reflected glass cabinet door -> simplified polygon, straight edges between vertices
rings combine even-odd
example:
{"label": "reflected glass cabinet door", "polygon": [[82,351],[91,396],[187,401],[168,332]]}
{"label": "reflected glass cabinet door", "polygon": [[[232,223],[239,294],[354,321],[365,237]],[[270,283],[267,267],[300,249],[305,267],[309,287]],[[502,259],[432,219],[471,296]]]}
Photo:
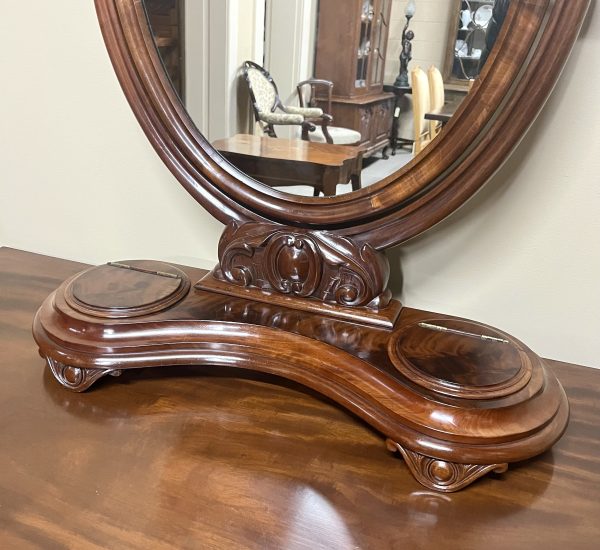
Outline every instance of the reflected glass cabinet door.
{"label": "reflected glass cabinet door", "polygon": [[374,5],[374,0],[363,0],[361,8],[359,42],[357,50],[357,57],[356,88],[367,88],[367,78],[371,51],[373,24],[375,14]]}
{"label": "reflected glass cabinet door", "polygon": [[373,29],[373,44],[371,66],[371,71],[370,86],[380,86],[383,84],[387,43],[389,31],[391,8],[391,0],[379,0],[376,7],[376,14]]}

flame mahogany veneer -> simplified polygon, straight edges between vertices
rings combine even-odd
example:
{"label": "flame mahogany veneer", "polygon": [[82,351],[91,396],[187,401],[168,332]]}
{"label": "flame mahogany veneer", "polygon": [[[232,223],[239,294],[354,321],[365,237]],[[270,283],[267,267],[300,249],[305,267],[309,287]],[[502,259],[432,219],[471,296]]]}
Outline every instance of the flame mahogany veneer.
{"label": "flame mahogany veneer", "polygon": [[277,375],[304,384],[344,406],[386,436],[388,448],[401,454],[417,480],[431,489],[448,492],[458,490],[489,471],[503,472],[509,462],[520,461],[543,452],[561,436],[568,419],[568,403],[560,384],[531,350],[509,335],[485,325],[453,317],[404,308],[392,329],[358,324],[315,313],[198,290],[189,283],[204,278],[207,272],[149,261],[127,261],[91,268],[68,280],[44,302],[34,321],[34,336],[56,379],[69,390],[84,391],[104,375],[116,376],[126,369],[175,365],[212,365],[244,368]]}

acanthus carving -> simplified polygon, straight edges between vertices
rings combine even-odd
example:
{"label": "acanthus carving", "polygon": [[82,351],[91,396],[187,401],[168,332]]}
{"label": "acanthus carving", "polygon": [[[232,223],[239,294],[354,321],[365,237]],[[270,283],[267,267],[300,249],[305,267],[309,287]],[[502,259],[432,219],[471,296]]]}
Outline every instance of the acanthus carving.
{"label": "acanthus carving", "polygon": [[442,492],[455,492],[465,487],[490,472],[503,473],[507,471],[508,463],[491,464],[483,465],[454,463],[430,457],[408,450],[391,439],[387,439],[386,446],[391,452],[400,452],[407,464],[411,472],[418,482],[430,489]]}
{"label": "acanthus carving", "polygon": [[320,231],[312,231],[259,222],[249,222],[239,225],[232,221],[223,233],[219,245],[219,255],[220,265],[213,275],[217,278],[239,286],[256,288],[304,298],[314,298],[326,303],[347,307],[367,307],[374,310],[385,308],[391,300],[391,293],[387,288],[389,273],[389,264],[385,256],[368,244],[357,244],[348,238]]}
{"label": "acanthus carving", "polygon": [[89,388],[92,384],[105,375],[118,376],[121,374],[121,370],[111,369],[83,368],[66,365],[47,356],[46,361],[54,376],[60,384],[69,389],[76,392],[82,392]]}

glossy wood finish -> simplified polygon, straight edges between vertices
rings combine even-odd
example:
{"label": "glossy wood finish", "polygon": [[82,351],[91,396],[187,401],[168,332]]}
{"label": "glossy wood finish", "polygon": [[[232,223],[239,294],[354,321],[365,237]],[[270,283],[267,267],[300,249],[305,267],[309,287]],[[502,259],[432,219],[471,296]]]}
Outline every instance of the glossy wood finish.
{"label": "glossy wood finish", "polygon": [[429,389],[450,395],[475,399],[487,399],[506,396],[526,386],[531,380],[532,364],[525,349],[513,339],[500,332],[477,323],[433,319],[406,326],[395,334],[389,346],[391,358],[395,366],[414,382],[420,384]]}
{"label": "glossy wood finish", "polygon": [[331,80],[334,84],[334,95],[348,99],[380,94],[382,90],[391,11],[391,0],[320,0],[318,7],[314,70],[316,78]]}
{"label": "glossy wood finish", "polygon": [[373,186],[350,194],[322,199],[295,197],[269,188],[253,180],[222,159],[198,131],[172,88],[156,51],[140,0],[95,0],[101,27],[115,70],[135,114],[157,152],[180,182],[210,213],[225,223],[232,221],[265,220],[289,225],[327,230],[368,242],[378,249],[398,244],[426,230],[454,211],[478,190],[498,168],[519,141],[544,103],[562,69],[587,10],[589,0],[513,0],[494,49],[481,76],[451,121],[431,146],[403,169]]}
{"label": "glossy wood finish", "polygon": [[[568,392],[572,417],[565,435],[550,452],[498,475],[483,478],[463,492],[442,495],[423,489],[385,449],[380,435],[332,403],[301,386],[259,373],[213,367],[173,367],[160,372],[152,369],[125,372],[120,378],[102,380],[86,394],[75,394],[62,388],[44,367],[30,336],[31,319],[39,305],[60,282],[86,267],[81,264],[5,249],[0,249],[0,366],[2,376],[0,391],[0,547],[15,550],[34,548],[188,548],[325,549],[329,550],[406,548],[417,549],[594,549],[600,537],[600,399],[596,390],[600,383],[600,371],[553,362],[551,366]],[[286,322],[302,330],[298,317],[289,315]],[[248,318],[261,316],[256,305],[247,311]],[[348,347],[357,344],[348,336]]]}
{"label": "glossy wood finish", "polygon": [[[393,96],[382,92],[391,10],[391,0],[323,0],[318,3],[317,30],[314,71],[317,78],[330,79],[333,83],[333,96],[330,102],[333,124],[358,131],[361,136],[360,144],[366,158],[382,150],[383,159],[388,159],[386,151],[389,146],[389,137],[393,120]],[[324,109],[327,103],[322,100],[317,104]]]}
{"label": "glossy wood finish", "polygon": [[133,261],[125,263],[114,262],[87,271],[68,285],[65,291],[65,298],[70,307],[82,313],[107,318],[131,317],[150,314],[164,309],[174,304],[187,295],[191,284],[187,275],[180,270],[162,262]]}
{"label": "glossy wood finish", "polygon": [[[81,278],[90,279],[89,269],[62,284],[41,306],[33,322],[33,335],[57,380],[68,389],[81,392],[105,375],[120,375],[124,370],[179,365],[212,365],[248,369],[271,374],[300,383],[327,396],[362,418],[387,438],[388,448],[400,451],[416,478],[429,488],[445,492],[459,490],[490,471],[506,471],[507,463],[521,461],[546,451],[562,434],[568,418],[568,405],[561,386],[536,355],[511,336],[476,322],[404,308],[391,331],[360,325],[266,303],[239,299],[194,289],[182,301],[144,316],[105,319],[73,309],[68,301],[68,290]],[[98,302],[113,310],[123,303],[118,274],[109,293]],[[435,360],[438,353],[449,357],[461,380],[448,376],[448,362]],[[149,286],[146,298],[157,285],[143,274],[138,286]],[[206,271],[184,268],[189,280],[204,276]],[[163,264],[147,263],[145,269],[164,272]],[[494,372],[486,372],[492,362]]]}
{"label": "glossy wood finish", "polygon": [[336,317],[342,319],[392,329],[397,319],[401,306],[387,287],[390,269],[387,257],[368,245],[360,246],[348,239],[322,232],[312,232],[273,224],[250,222],[240,225],[231,221],[221,237],[218,250],[219,264],[211,273],[201,279],[196,288]]}
{"label": "glossy wood finish", "polygon": [[341,145],[334,145],[289,139],[277,138],[277,139],[246,134],[238,134],[234,136],[216,141],[212,143],[218,151],[225,154],[232,153],[247,156],[252,156],[278,160],[288,160],[300,163],[304,162],[339,167],[350,161],[356,160],[360,152],[357,147]]}
{"label": "glossy wood finish", "polygon": [[354,190],[360,189],[360,174],[362,167],[362,150],[358,147],[317,143],[300,140],[277,139],[246,134],[238,134],[231,137],[215,141],[212,145],[227,159],[245,173],[259,181],[271,186],[284,186],[307,185],[314,188],[316,194],[321,192],[326,196],[336,195],[336,185],[351,182]]}
{"label": "glossy wood finish", "polygon": [[[392,95],[387,93],[379,93],[374,95],[362,96],[355,98],[346,98],[334,96],[331,102],[331,113],[333,117],[333,122],[336,126],[349,127],[361,133],[361,139],[359,146],[364,150],[364,156],[367,157],[389,146],[389,137],[393,120],[393,111],[394,99]],[[321,109],[325,106],[323,102],[317,102]]]}

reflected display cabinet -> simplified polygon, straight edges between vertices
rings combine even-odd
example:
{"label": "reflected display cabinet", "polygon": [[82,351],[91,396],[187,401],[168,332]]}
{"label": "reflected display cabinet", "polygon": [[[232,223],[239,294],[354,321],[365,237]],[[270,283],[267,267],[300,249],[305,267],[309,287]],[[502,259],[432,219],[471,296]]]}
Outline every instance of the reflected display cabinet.
{"label": "reflected display cabinet", "polygon": [[451,13],[444,69],[444,82],[452,88],[467,90],[472,80],[478,77],[496,38],[510,4],[510,0],[454,0]]}
{"label": "reflected display cabinet", "polygon": [[365,157],[387,147],[392,121],[394,95],[382,91],[391,11],[391,0],[320,0],[318,10],[318,27],[315,60],[315,77],[333,81],[332,115],[336,126],[348,127],[360,132],[362,137],[361,144]]}

